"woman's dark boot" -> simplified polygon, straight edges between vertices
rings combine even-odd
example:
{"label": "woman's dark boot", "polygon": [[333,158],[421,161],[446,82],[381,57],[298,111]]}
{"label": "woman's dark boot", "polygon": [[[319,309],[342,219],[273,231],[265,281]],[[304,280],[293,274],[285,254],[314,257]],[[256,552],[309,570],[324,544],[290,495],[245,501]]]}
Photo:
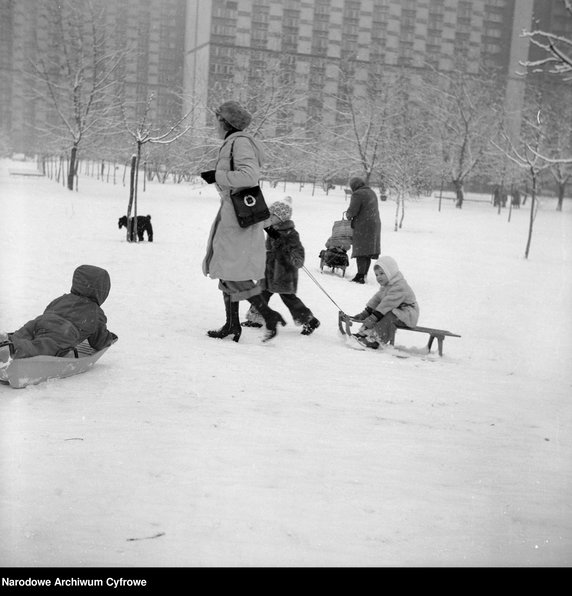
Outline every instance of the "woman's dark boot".
{"label": "woman's dark boot", "polygon": [[364,284],[370,265],[371,261],[370,257],[356,257],[357,269],[357,273],[355,277],[350,281],[358,283]]}
{"label": "woman's dark boot", "polygon": [[268,341],[277,335],[277,327],[279,323],[284,327],[286,323],[282,316],[278,312],[271,309],[261,295],[257,295],[247,299],[262,316],[266,324],[266,332],[263,339],[263,342]]}
{"label": "woman's dark boot", "polygon": [[232,302],[229,295],[223,292],[223,297],[225,305],[226,318],[226,322],[219,330],[209,330],[206,334],[210,337],[221,339],[233,334],[233,341],[238,342],[240,338],[242,330],[239,319],[239,302]]}
{"label": "woman's dark boot", "polygon": [[356,276],[350,281],[362,284],[365,284],[365,278],[363,274],[358,273],[358,274],[354,275]]}

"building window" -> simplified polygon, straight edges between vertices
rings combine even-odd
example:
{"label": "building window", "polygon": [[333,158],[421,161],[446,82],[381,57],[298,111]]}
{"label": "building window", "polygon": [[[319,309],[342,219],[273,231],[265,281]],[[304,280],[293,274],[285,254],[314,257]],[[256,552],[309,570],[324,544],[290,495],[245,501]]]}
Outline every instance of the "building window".
{"label": "building window", "polygon": [[483,48],[484,53],[491,54],[498,54],[501,52],[501,48],[499,44],[493,43],[488,41],[484,43]]}
{"label": "building window", "polygon": [[402,12],[401,21],[401,29],[414,29],[416,21],[416,14],[415,10],[405,10],[405,8]]}

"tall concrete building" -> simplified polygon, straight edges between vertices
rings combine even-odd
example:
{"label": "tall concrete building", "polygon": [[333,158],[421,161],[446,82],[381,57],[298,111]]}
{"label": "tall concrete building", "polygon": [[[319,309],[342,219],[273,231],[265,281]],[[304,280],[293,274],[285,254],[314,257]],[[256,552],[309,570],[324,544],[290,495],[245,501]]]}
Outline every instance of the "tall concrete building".
{"label": "tall concrete building", "polygon": [[[156,118],[173,121],[192,101],[212,107],[221,101],[220,89],[262,89],[266,79],[273,77],[300,98],[288,126],[324,118],[325,107],[340,90],[345,74],[353,74],[356,92],[395,71],[414,78],[431,69],[448,72],[462,64],[466,71],[476,73],[480,66],[494,67],[505,77],[507,109],[517,114],[524,91],[524,78],[517,73],[520,63],[528,57],[529,41],[520,35],[522,30],[540,26],[572,37],[572,24],[563,15],[562,0],[120,0],[94,0],[105,9],[106,34],[111,48],[130,47],[116,75],[123,83],[126,102],[143,101],[152,91],[156,97]],[[63,3],[53,0],[0,0],[0,130],[4,139],[11,139],[10,149],[25,152],[34,146],[34,129],[49,115],[42,104],[28,94],[22,72],[28,63],[42,54],[42,44],[49,43],[42,18],[46,7]]]}
{"label": "tall concrete building", "polygon": [[[92,2],[101,18],[100,32],[104,37],[107,55],[122,56],[119,66],[114,74],[115,78],[123,83],[122,93],[126,104],[143,106],[147,97],[153,92],[156,99],[153,105],[154,117],[168,122],[181,116],[186,2],[181,0],[96,0]],[[65,43],[50,28],[49,22],[65,3],[52,0],[0,0],[0,133],[11,140],[9,149],[19,152],[36,150],[37,132],[47,120],[56,118],[47,102],[42,102],[31,91],[25,72],[29,72],[32,63],[36,63],[59,45],[63,55]],[[77,10],[82,4],[76,0],[68,3]],[[87,10],[83,15],[87,23],[89,18]],[[0,150],[7,144],[0,141]]]}
{"label": "tall concrete building", "polygon": [[[208,105],[214,105],[219,98],[213,95],[213,87],[235,85],[238,90],[246,85],[253,87],[260,83],[260,72],[281,72],[283,79],[295,86],[303,99],[298,108],[298,123],[320,114],[324,103],[339,90],[343,70],[352,69],[359,87],[397,69],[414,77],[430,68],[448,72],[456,68],[461,60],[466,71],[477,73],[480,66],[493,67],[510,79],[518,62],[526,58],[528,43],[518,35],[531,24],[533,0],[394,0],[189,0],[187,4],[187,31],[185,51],[185,88]],[[520,84],[515,78],[507,90],[509,101],[514,104],[522,93]]]}

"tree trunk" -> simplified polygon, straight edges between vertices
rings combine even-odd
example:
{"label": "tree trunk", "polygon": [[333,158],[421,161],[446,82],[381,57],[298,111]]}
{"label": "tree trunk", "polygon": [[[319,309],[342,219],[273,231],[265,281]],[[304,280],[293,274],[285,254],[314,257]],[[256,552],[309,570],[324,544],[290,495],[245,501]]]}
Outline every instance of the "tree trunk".
{"label": "tree trunk", "polygon": [[127,211],[127,241],[130,242],[132,241],[130,231],[129,220],[134,202],[135,198],[136,180],[137,156],[133,155],[131,159],[130,183],[129,194],[129,201]]}
{"label": "tree trunk", "polygon": [[456,208],[462,208],[464,199],[463,184],[464,183],[460,180],[453,180],[454,186],[455,186],[456,200]]}
{"label": "tree trunk", "polygon": [[137,228],[137,210],[138,188],[139,168],[141,161],[141,157],[142,143],[138,141],[137,148],[137,155],[135,167],[135,182],[134,189],[133,212],[133,241],[138,243]]}
{"label": "tree trunk", "polygon": [[528,237],[525,252],[525,259],[527,259],[529,254],[531,242],[535,214],[536,200],[536,174],[533,170],[532,175],[531,203]]}
{"label": "tree trunk", "polygon": [[74,190],[74,180],[76,172],[77,148],[78,147],[74,145],[71,150],[70,154],[69,167],[67,175],[67,186],[68,190]]}
{"label": "tree trunk", "polygon": [[402,200],[401,194],[399,191],[396,196],[396,209],[395,216],[394,231],[398,231],[399,227],[401,227],[401,226],[398,220],[399,220],[399,214],[400,204],[403,199]]}
{"label": "tree trunk", "polygon": [[556,209],[558,211],[562,211],[563,207],[563,202],[565,190],[565,183],[559,182],[558,185],[558,197]]}

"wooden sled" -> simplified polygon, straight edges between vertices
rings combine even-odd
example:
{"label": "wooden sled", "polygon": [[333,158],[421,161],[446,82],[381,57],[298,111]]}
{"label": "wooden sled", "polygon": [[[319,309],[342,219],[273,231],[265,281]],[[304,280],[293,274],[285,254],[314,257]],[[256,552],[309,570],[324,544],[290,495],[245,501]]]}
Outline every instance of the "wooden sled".
{"label": "wooden sled", "polygon": [[[429,340],[427,346],[427,352],[430,352],[435,339],[437,339],[439,356],[443,357],[443,344],[445,336],[456,337],[461,337],[461,336],[446,330],[418,326],[414,327],[409,327],[400,322],[397,322],[395,328],[394,332],[388,343],[393,346],[395,342],[395,333],[398,329],[422,333],[429,335]],[[341,311],[339,311],[338,318],[338,325],[339,329],[342,334],[352,336],[351,330],[352,318]]]}

